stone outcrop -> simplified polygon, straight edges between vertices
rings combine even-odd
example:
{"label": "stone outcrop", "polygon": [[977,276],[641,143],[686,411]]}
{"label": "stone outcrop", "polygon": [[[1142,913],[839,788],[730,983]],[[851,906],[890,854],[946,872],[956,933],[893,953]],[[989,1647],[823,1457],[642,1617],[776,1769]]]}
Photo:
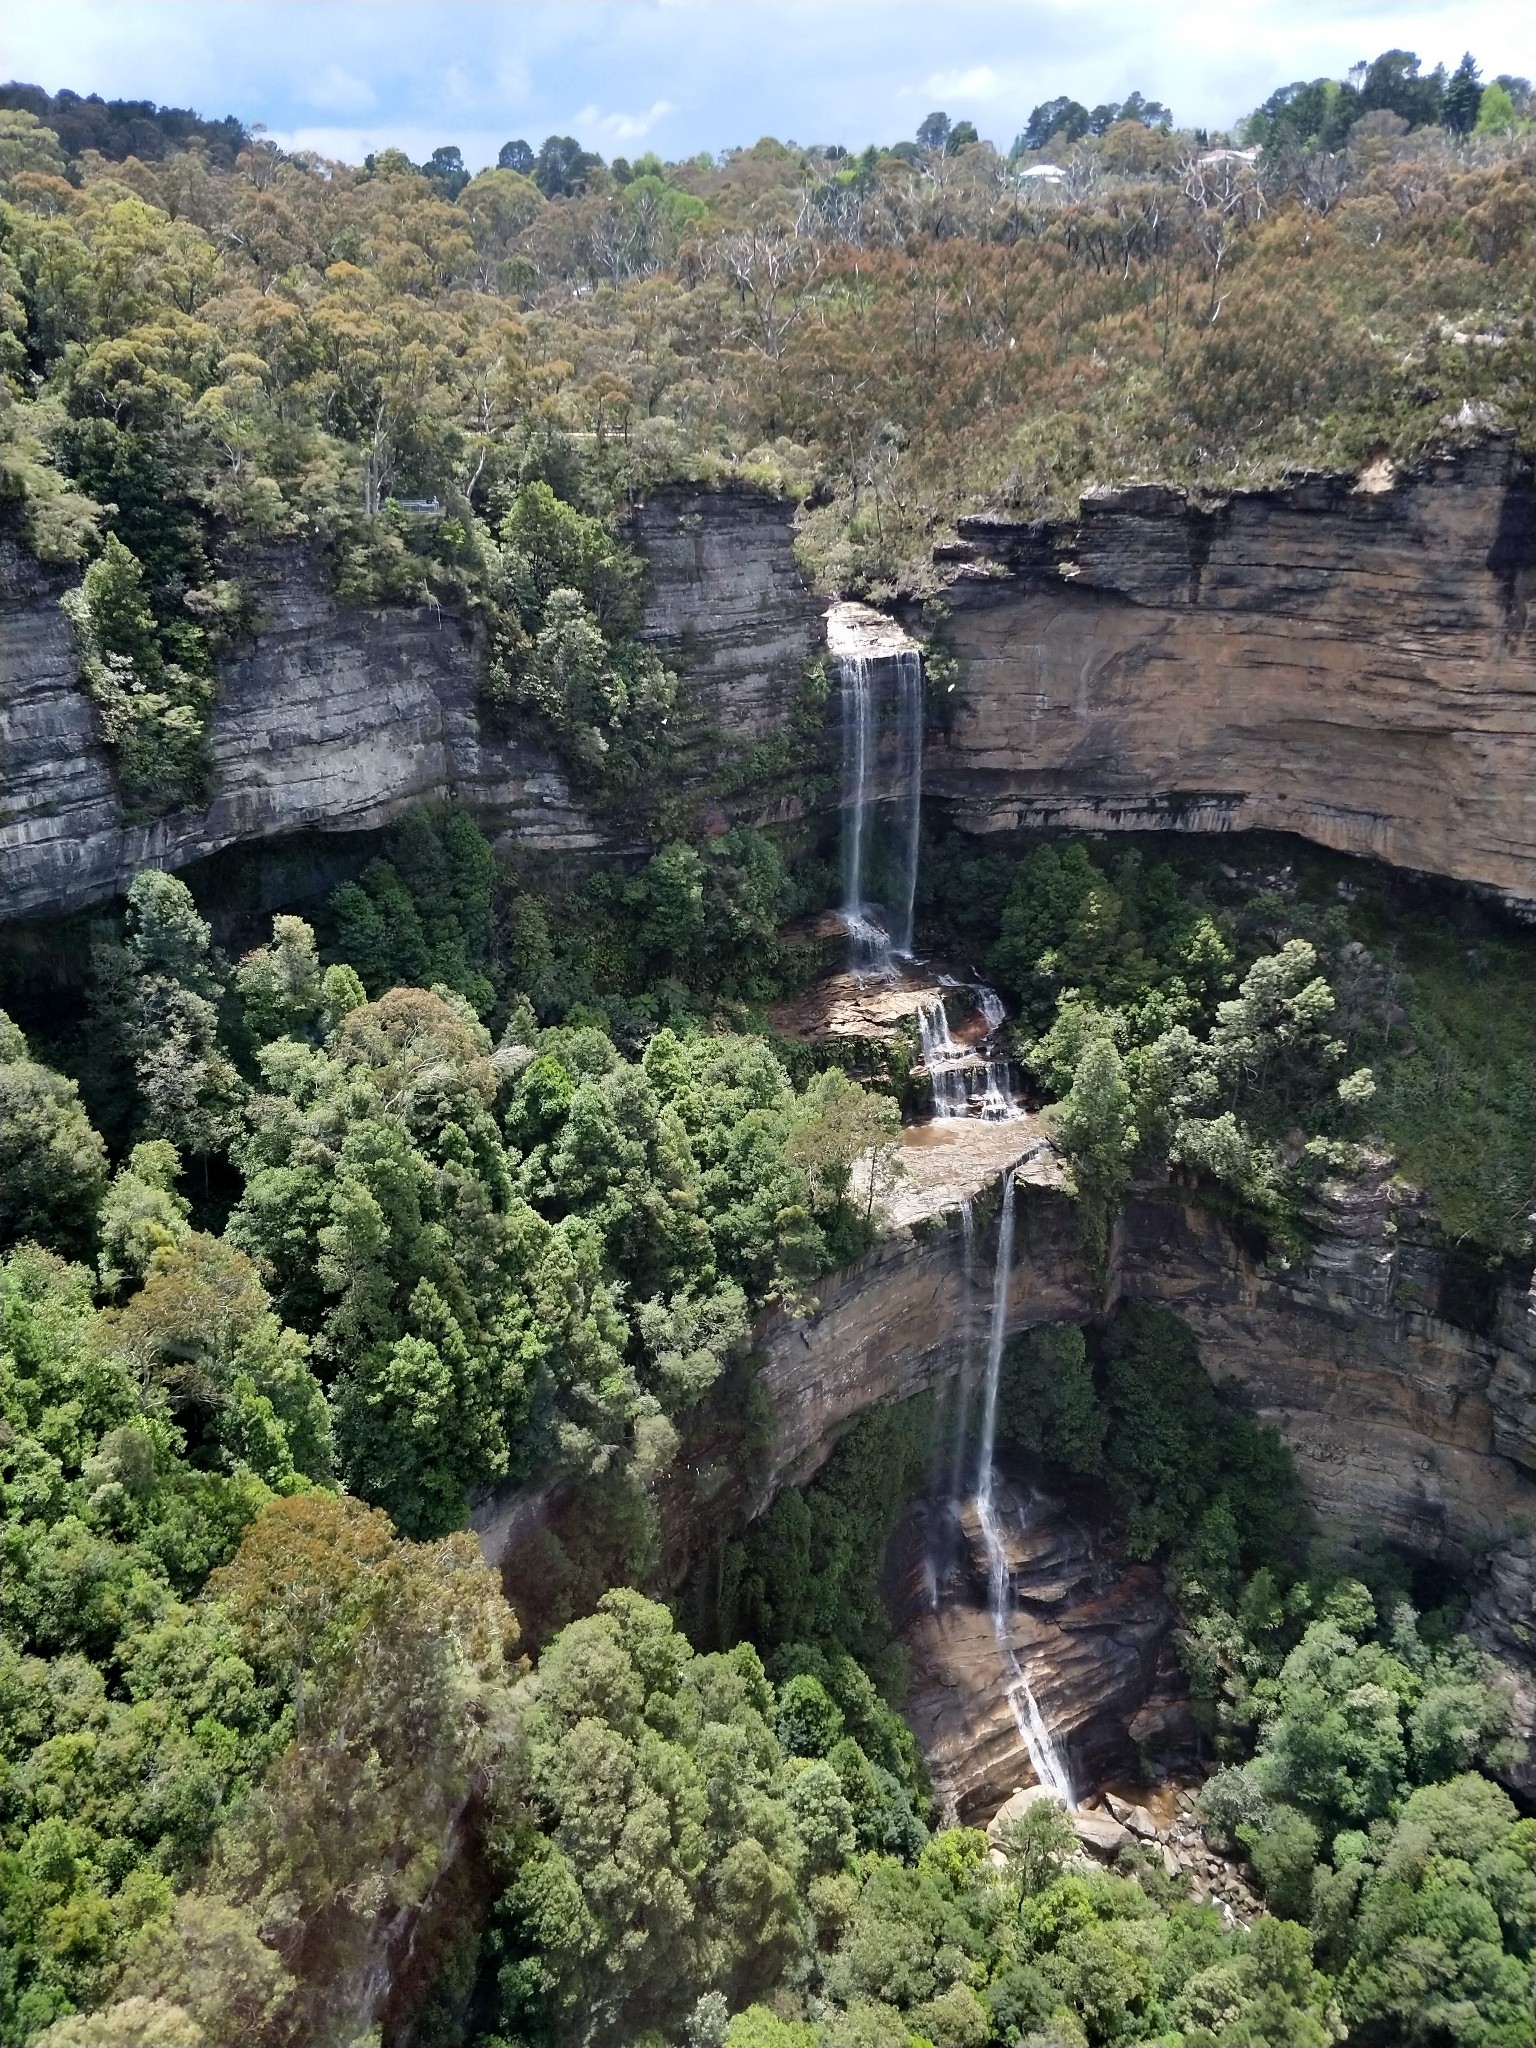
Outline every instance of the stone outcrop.
{"label": "stone outcrop", "polygon": [[[923,786],[965,829],[1288,830],[1333,848],[1476,884],[1526,912],[1536,910],[1536,496],[1528,466],[1497,438],[1409,480],[1313,478],[1206,507],[1155,485],[1090,492],[1071,525],[963,520],[946,634],[962,664],[961,682],[930,723]],[[368,830],[425,797],[455,795],[477,806],[509,845],[567,855],[596,847],[603,836],[545,750],[480,712],[476,634],[464,621],[428,608],[368,611],[337,606],[321,564],[292,548],[243,563],[265,620],[254,644],[225,665],[212,724],[217,793],[208,810],[126,828],[92,707],[79,689],[58,579],[5,542],[0,551],[0,915],[51,915],[110,897],[145,860],[177,867],[230,844],[295,832]],[[758,492],[673,486],[634,508],[633,535],[653,566],[645,632],[688,676],[684,786],[694,789],[786,728],[821,636],[820,611],[794,567],[791,506]],[[717,821],[793,819],[837,799],[812,779],[768,777],[728,800]],[[888,663],[905,647],[899,628],[861,606],[835,607],[837,648]]]}
{"label": "stone outcrop", "polygon": [[1529,914],[1536,911],[1536,504],[1530,466],[1501,438],[1462,452],[1412,480],[1393,480],[1385,464],[1354,478],[1311,478],[1203,508],[1178,491],[1147,485],[1089,492],[1071,526],[964,519],[946,632],[963,674],[924,763],[925,794],[946,800],[958,824],[979,832],[1038,826],[1100,830],[1287,830],[1332,848],[1479,885]]}
{"label": "stone outcrop", "polygon": [[[1145,1190],[1129,1202],[1117,1234],[1107,1295],[1083,1256],[1072,1198],[1048,1184],[1021,1186],[1008,1315],[1009,1334],[1052,1321],[1089,1321],[1113,1298],[1165,1302],[1195,1328],[1208,1371],[1240,1388],[1260,1419],[1277,1427],[1295,1453],[1308,1496],[1323,1525],[1349,1540],[1380,1539],[1465,1571],[1536,1518],[1536,1322],[1523,1284],[1499,1291],[1485,1334],[1470,1331],[1434,1313],[1433,1251],[1381,1211],[1365,1234],[1323,1233],[1307,1263],[1284,1272],[1256,1262],[1219,1220],[1168,1190]],[[862,1260],[817,1285],[817,1311],[805,1319],[774,1317],[763,1332],[761,1377],[778,1426],[767,1489],[809,1478],[862,1409],[906,1398],[959,1372],[991,1279],[986,1235],[968,1274],[958,1216],[952,1212],[885,1239]]]}
{"label": "stone outcrop", "polygon": [[[269,550],[238,565],[256,597],[257,634],[222,667],[211,726],[215,797],[206,809],[127,825],[94,707],[79,685],[72,635],[57,603],[66,581],[0,540],[0,919],[56,915],[113,897],[146,863],[176,869],[223,849],[309,830],[356,833],[388,824],[417,802],[451,796],[472,805],[500,844],[525,852],[577,856],[613,842],[572,790],[561,764],[511,719],[487,713],[478,693],[483,650],[475,625],[435,607],[372,609],[339,605],[324,563],[297,546]],[[788,721],[805,663],[821,646],[820,614],[794,569],[789,506],[757,492],[662,491],[634,513],[636,537],[654,563],[645,632],[683,672],[694,737],[694,770],[746,752]]]}
{"label": "stone outcrop", "polygon": [[601,843],[554,759],[528,741],[487,732],[479,711],[477,631],[454,616],[426,607],[376,610],[339,606],[323,566],[300,550],[283,548],[246,564],[259,620],[256,636],[222,667],[211,727],[215,796],[206,809],[128,825],[93,705],[78,684],[73,644],[53,579],[34,574],[11,550],[0,603],[0,908],[6,918],[57,914],[113,897],[146,864],[176,869],[225,848],[307,829],[360,831],[386,825],[420,801],[456,794],[477,805],[499,829],[534,847],[571,852]]}
{"label": "stone outcrop", "polygon": [[696,773],[717,765],[721,750],[735,755],[782,732],[795,701],[806,663],[821,653],[823,608],[806,587],[793,557],[792,507],[781,499],[749,489],[709,490],[677,486],[657,491],[632,512],[633,541],[650,565],[650,586],[643,635],[687,681]]}
{"label": "stone outcrop", "polygon": [[[885,1580],[889,1610],[908,1650],[910,1677],[903,1710],[920,1743],[942,1810],[970,1825],[991,1813],[1021,1779],[1022,1740],[1008,1691],[1019,1682],[1010,1655],[1025,1675],[1075,1788],[1080,1792],[1139,1760],[1129,1728],[1159,1686],[1179,1685],[1170,1641],[1176,1618],[1155,1568],[1125,1562],[1115,1547],[1113,1513],[1103,1499],[1045,1500],[1005,1482],[997,1490],[998,1525],[1007,1560],[1012,1605],[1001,1642],[988,1609],[988,1560],[970,1501],[953,1515],[944,1504],[918,1500],[909,1508],[890,1546]],[[1153,1746],[1164,1769],[1178,1742]],[[1194,1735],[1186,1710],[1184,1737]]]}

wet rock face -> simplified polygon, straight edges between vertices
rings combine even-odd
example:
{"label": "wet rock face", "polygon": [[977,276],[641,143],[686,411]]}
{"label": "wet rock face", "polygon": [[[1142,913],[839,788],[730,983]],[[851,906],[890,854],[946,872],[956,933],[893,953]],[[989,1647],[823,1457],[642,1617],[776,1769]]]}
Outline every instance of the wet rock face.
{"label": "wet rock face", "polygon": [[[1207,1371],[1239,1388],[1261,1422],[1274,1426],[1292,1451],[1309,1502],[1323,1528],[1346,1545],[1385,1540],[1472,1578],[1476,1636],[1504,1664],[1515,1694],[1515,1734],[1529,1754],[1507,1774],[1515,1785],[1536,1784],[1536,1572],[1524,1531],[1536,1525],[1536,1323],[1526,1285],[1504,1286],[1482,1331],[1471,1331],[1433,1312],[1442,1295],[1439,1255],[1402,1210],[1341,1189],[1309,1263],[1285,1273],[1261,1268],[1215,1217],[1184,1205],[1173,1190],[1145,1190],[1128,1204],[1112,1255],[1109,1296],[1167,1303],[1195,1328]],[[956,1378],[967,1364],[966,1332],[993,1256],[993,1232],[979,1232],[979,1276],[966,1277],[960,1222],[952,1214],[887,1239],[860,1263],[817,1285],[818,1310],[806,1319],[773,1318],[763,1330],[761,1379],[779,1425],[773,1457],[757,1504],[812,1475],[859,1412]],[[1106,1288],[1082,1259],[1072,1201],[1051,1186],[1021,1187],[1008,1319],[1010,1333],[1052,1321],[1091,1321],[1105,1306]],[[933,1672],[971,1667],[994,1648],[984,1599],[917,1628],[912,1648]],[[980,1716],[1001,1733],[992,1758],[955,1766],[957,1803],[1005,1796],[1015,1782],[996,1705],[1005,1703],[999,1673],[997,1698]],[[1123,1731],[1134,1748],[1177,1738],[1178,1707],[1159,1682],[1136,1699],[1125,1693]],[[941,1675],[925,1694],[936,1751],[969,1739],[946,1732]]]}
{"label": "wet rock face", "polygon": [[[1009,1333],[1055,1321],[1090,1322],[1114,1298],[1165,1302],[1195,1328],[1207,1370],[1241,1388],[1260,1419],[1277,1427],[1295,1454],[1310,1500],[1323,1523],[1346,1537],[1387,1540],[1463,1571],[1536,1519],[1536,1323],[1527,1287],[1513,1280],[1499,1292],[1485,1330],[1471,1331],[1437,1314],[1439,1255],[1406,1214],[1340,1197],[1335,1227],[1325,1225],[1308,1263],[1281,1273],[1259,1265],[1217,1218],[1183,1203],[1175,1190],[1144,1190],[1129,1201],[1116,1237],[1107,1289],[1082,1256],[1073,1201],[1048,1183],[1021,1187],[1008,1319]],[[979,1273],[966,1277],[959,1217],[953,1212],[887,1238],[859,1263],[818,1283],[813,1314],[769,1319],[762,1336],[762,1380],[779,1424],[768,1488],[810,1477],[856,1414],[878,1402],[900,1400],[958,1374],[993,1254],[993,1234],[983,1225],[978,1242]]]}
{"label": "wet rock face", "polygon": [[[972,1826],[988,1819],[1016,1786],[1031,1782],[1035,1773],[1008,1694],[1016,1679],[1009,1656],[1016,1657],[1079,1796],[1118,1771],[1136,1771],[1145,1753],[1165,1769],[1187,1759],[1195,1735],[1170,1645],[1175,1616],[1153,1567],[1128,1563],[1118,1551],[1108,1505],[1087,1495],[1068,1501],[1040,1496],[1021,1483],[1004,1480],[995,1488],[997,1519],[1008,1567],[1009,1607],[1001,1640],[989,1609],[988,1561],[973,1501],[922,1500],[908,1509],[889,1549],[885,1582],[888,1607],[910,1654],[910,1678],[903,1710],[920,1742],[943,1813]],[[1155,1698],[1156,1739],[1139,1743],[1130,1729]]]}
{"label": "wet rock face", "polygon": [[1088,494],[1074,526],[1052,528],[983,518],[960,522],[972,558],[949,589],[951,643],[964,671],[949,731],[930,735],[924,789],[951,802],[957,822],[978,832],[1040,825],[1099,830],[1287,830],[1336,849],[1480,884],[1531,912],[1536,906],[1536,568],[1530,468],[1498,440],[1385,490],[1320,478],[1200,511],[1176,491],[1146,486]]}
{"label": "wet rock face", "polygon": [[[813,1305],[805,1316],[776,1313],[765,1322],[759,1341],[760,1381],[775,1418],[774,1445],[758,1505],[764,1505],[783,1484],[801,1484],[819,1468],[850,1423],[869,1406],[900,1401],[958,1375],[970,1356],[990,1276],[991,1238],[982,1239],[976,1271],[966,1271],[959,1217],[954,1211],[884,1238],[863,1260],[815,1282]],[[1056,1188],[1041,1186],[1021,1195],[1014,1274],[1010,1295],[1010,1330],[1052,1322],[1086,1320],[1095,1291],[1091,1273],[1081,1254],[1073,1200]],[[1021,1154],[1031,1142],[1026,1135],[1017,1142]]]}
{"label": "wet rock face", "polygon": [[[363,831],[387,825],[419,801],[453,797],[470,804],[500,843],[538,854],[581,854],[613,843],[573,792],[561,763],[511,718],[488,713],[478,694],[484,647],[472,623],[432,607],[371,609],[338,605],[325,564],[296,546],[268,550],[236,565],[257,592],[256,638],[222,666],[211,728],[215,797],[207,809],[127,826],[94,708],[79,686],[73,641],[57,600],[69,580],[44,569],[9,541],[0,541],[0,919],[55,915],[111,898],[147,863],[176,869],[224,848],[302,831]],[[794,569],[789,507],[758,493],[662,492],[635,513],[636,541],[652,555],[653,583],[644,632],[684,674],[696,735],[689,772],[697,777],[778,730],[790,719],[806,661],[821,648],[820,613]]]}

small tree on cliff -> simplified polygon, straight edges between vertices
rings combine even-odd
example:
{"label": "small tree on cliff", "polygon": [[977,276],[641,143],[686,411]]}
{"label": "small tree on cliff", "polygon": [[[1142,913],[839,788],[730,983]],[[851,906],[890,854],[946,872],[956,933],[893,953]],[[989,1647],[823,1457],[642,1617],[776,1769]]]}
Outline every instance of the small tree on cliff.
{"label": "small tree on cliff", "polygon": [[1069,1157],[1083,1210],[1085,1240],[1092,1254],[1101,1261],[1107,1257],[1110,1226],[1122,1200],[1129,1176],[1129,1163],[1139,1138],[1131,1117],[1132,1099],[1119,1050],[1108,1035],[1096,1036],[1086,1046],[1077,1065],[1072,1085],[1060,1111],[1059,1133]]}

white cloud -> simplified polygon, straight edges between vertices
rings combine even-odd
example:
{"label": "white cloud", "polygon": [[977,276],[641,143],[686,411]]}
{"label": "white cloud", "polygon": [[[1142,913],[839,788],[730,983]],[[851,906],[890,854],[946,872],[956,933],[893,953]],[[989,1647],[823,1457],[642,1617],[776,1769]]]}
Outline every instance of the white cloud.
{"label": "white cloud", "polygon": [[[269,139],[286,152],[311,152],[328,160],[359,166],[367,156],[391,147],[402,150],[413,162],[425,162],[446,137],[441,126],[427,127],[419,123],[381,121],[375,126],[307,125],[269,131]],[[460,146],[466,167],[474,173],[495,163],[500,146],[508,137],[500,130],[467,132],[461,128],[453,130],[453,140]]]}
{"label": "white cloud", "polygon": [[393,142],[419,159],[435,145],[457,141],[469,163],[509,137],[568,133],[609,155],[651,146],[670,156],[749,143],[764,134],[834,139],[854,147],[911,134],[922,114],[939,106],[1005,146],[1034,104],[1065,92],[1091,106],[1137,89],[1168,104],[1179,122],[1224,128],[1289,79],[1329,74],[1394,45],[1452,65],[1469,46],[1486,70],[1536,74],[1536,5],[1505,0],[1162,0],[930,0],[752,0],[571,0],[88,0],[12,0],[2,19],[6,71],[44,86],[178,104],[266,123],[272,132],[351,158]]}
{"label": "white cloud", "polygon": [[988,103],[1018,94],[1019,84],[1017,74],[1000,72],[990,66],[982,65],[961,71],[949,70],[931,74],[920,86],[903,88],[903,98],[932,100],[936,104],[946,100]]}
{"label": "white cloud", "polygon": [[621,113],[601,114],[595,106],[588,106],[575,116],[571,125],[574,132],[583,137],[590,136],[612,143],[627,143],[642,140],[667,116],[677,110],[673,103],[660,98],[644,113]]}
{"label": "white cloud", "polygon": [[340,114],[366,113],[377,105],[377,96],[373,88],[364,80],[345,71],[338,64],[330,63],[303,87],[302,96],[307,103],[325,111]]}

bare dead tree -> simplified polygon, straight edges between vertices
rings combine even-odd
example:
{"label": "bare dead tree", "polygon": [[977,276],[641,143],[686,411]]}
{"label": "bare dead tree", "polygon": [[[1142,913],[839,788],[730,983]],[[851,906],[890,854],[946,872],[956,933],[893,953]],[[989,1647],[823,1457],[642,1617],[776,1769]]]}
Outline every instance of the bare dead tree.
{"label": "bare dead tree", "polygon": [[821,253],[809,239],[777,229],[756,227],[726,238],[720,246],[718,261],[735,288],[739,306],[755,345],[774,362],[780,358],[786,335],[803,314],[821,263]]}
{"label": "bare dead tree", "polygon": [[1217,150],[1189,154],[1180,167],[1180,187],[1188,207],[1192,231],[1210,269],[1210,322],[1217,320],[1225,295],[1221,289],[1224,265],[1242,229],[1265,212],[1265,195],[1257,161],[1243,151]]}

